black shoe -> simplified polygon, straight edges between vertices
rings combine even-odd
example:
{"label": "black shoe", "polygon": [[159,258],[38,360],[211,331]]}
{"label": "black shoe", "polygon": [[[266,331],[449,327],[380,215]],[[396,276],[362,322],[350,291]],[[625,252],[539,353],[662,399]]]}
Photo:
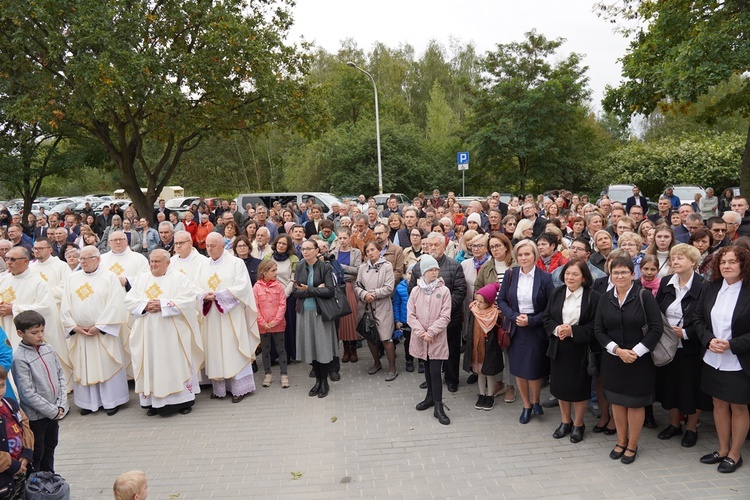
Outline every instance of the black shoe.
{"label": "black shoe", "polygon": [[541,405],[545,408],[552,408],[557,407],[559,406],[559,402],[558,398],[554,397],[550,397],[549,399],[545,400]]}
{"label": "black shoe", "polygon": [[423,374],[425,369],[424,368],[424,362],[420,360],[418,363],[418,373]]}
{"label": "black shoe", "polygon": [[408,372],[413,372],[414,370],[414,362],[412,361],[406,361],[406,363],[405,370]]}
{"label": "black shoe", "polygon": [[534,415],[537,416],[544,415],[544,413],[542,405],[538,403],[532,403],[532,407]]}
{"label": "black shoe", "polygon": [[456,383],[446,382],[447,390],[452,393],[453,393],[457,392],[457,388],[458,384]]}
{"label": "black shoe", "polygon": [[684,435],[681,441],[681,446],[688,448],[695,446],[697,442],[697,431],[686,430]]}
{"label": "black shoe", "polygon": [[94,413],[92,410],[85,409],[81,409],[80,412],[81,415],[84,416]]}
{"label": "black shoe", "polygon": [[[610,453],[609,457],[613,460],[617,460],[622,458],[624,453],[626,449],[627,448],[621,445],[617,444],[616,444],[614,448]],[[618,452],[617,450],[618,448],[622,450]]]}
{"label": "black shoe", "polygon": [[427,382],[425,381],[421,383],[419,387],[421,389],[427,389]]}
{"label": "black shoe", "polygon": [[179,411],[180,414],[185,415],[190,414],[192,411],[192,407],[188,407],[180,410]]}
{"label": "black shoe", "polygon": [[610,419],[602,426],[596,425],[592,430],[593,433],[604,433],[607,428],[607,426],[610,422],[611,419]]}
{"label": "black shoe", "polygon": [[330,380],[334,382],[337,382],[341,380],[341,377],[339,372],[331,371],[329,374]]}
{"label": "black shoe", "polygon": [[478,380],[478,375],[474,373],[472,373],[468,376],[467,380],[467,384],[473,384],[477,382]]}
{"label": "black shoe", "polygon": [[486,411],[491,411],[493,408],[495,403],[494,398],[492,395],[486,395],[485,398],[484,405],[483,409]]}
{"label": "black shoe", "polygon": [[626,447],[625,451],[634,453],[633,454],[632,456],[623,455],[621,459],[621,463],[628,465],[633,463],[635,461],[638,449],[638,447],[634,450],[627,448]]}
{"label": "black shoe", "polygon": [[555,430],[553,434],[553,438],[560,439],[571,433],[572,423],[561,423],[559,427]]}
{"label": "black shoe", "polygon": [[318,398],[324,398],[328,395],[330,388],[328,382],[328,378],[326,377],[321,380],[319,391],[317,395]]}
{"label": "black shoe", "polygon": [[584,436],[585,424],[579,427],[574,425],[571,432],[570,439],[571,443],[578,443],[582,441]]}
{"label": "black shoe", "polygon": [[115,407],[111,409],[105,409],[105,411],[108,416],[112,416],[116,414],[119,410],[119,407],[115,406],[117,407]]}
{"label": "black shoe", "polygon": [[416,406],[416,410],[418,411],[422,411],[426,410],[431,407],[433,407],[435,403],[431,394],[428,394],[423,401],[419,402]]}
{"label": "black shoe", "polygon": [[700,462],[704,464],[710,465],[720,463],[724,461],[728,456],[721,456],[717,450],[713,452],[705,455],[700,458]]}
{"label": "black shoe", "polygon": [[657,435],[658,439],[662,440],[666,440],[670,439],[675,436],[681,435],[682,431],[681,427],[676,427],[670,424],[668,427],[663,430]]}
{"label": "black shoe", "polygon": [[738,468],[742,466],[743,461],[741,456],[738,461],[735,462],[732,458],[726,457],[719,465],[717,469],[719,473],[731,473],[735,472]]}
{"label": "black shoe", "polygon": [[519,418],[519,422],[522,424],[527,424],[530,420],[532,413],[532,409],[530,408],[523,408],[521,414]]}
{"label": "black shoe", "polygon": [[474,406],[476,410],[483,410],[484,408],[485,396],[483,395],[478,395],[478,397],[477,401]]}
{"label": "black shoe", "polygon": [[433,414],[435,418],[437,418],[440,424],[445,425],[449,425],[450,421],[449,417],[445,414],[445,410],[450,410],[445,404],[441,402],[436,402]]}
{"label": "black shoe", "polygon": [[157,410],[153,408],[149,408],[147,411],[146,415],[149,416],[154,416],[158,414],[158,410]]}
{"label": "black shoe", "polygon": [[316,384],[312,387],[308,394],[309,397],[314,397],[318,395],[320,391],[321,387],[321,380],[316,380]]}

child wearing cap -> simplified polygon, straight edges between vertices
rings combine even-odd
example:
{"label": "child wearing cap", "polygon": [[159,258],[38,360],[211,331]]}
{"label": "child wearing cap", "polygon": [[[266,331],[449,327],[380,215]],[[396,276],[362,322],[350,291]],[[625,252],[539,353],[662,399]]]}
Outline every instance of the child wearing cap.
{"label": "child wearing cap", "polygon": [[467,344],[464,359],[464,369],[469,370],[478,375],[478,398],[474,409],[490,411],[494,406],[494,399],[495,377],[503,371],[504,367],[502,352],[497,337],[499,310],[496,304],[496,299],[500,284],[496,282],[480,288],[476,293],[475,299],[469,306],[470,311]]}

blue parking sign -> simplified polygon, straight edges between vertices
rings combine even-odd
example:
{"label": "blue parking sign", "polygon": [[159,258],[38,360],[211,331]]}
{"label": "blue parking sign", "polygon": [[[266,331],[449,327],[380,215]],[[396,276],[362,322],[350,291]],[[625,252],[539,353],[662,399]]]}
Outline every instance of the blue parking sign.
{"label": "blue parking sign", "polygon": [[469,162],[469,152],[459,152],[457,155],[457,163],[460,165],[468,164]]}

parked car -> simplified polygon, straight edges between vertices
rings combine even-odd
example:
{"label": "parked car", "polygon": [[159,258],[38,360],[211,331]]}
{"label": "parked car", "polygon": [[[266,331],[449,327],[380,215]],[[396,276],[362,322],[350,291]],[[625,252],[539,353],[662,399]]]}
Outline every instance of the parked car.
{"label": "parked car", "polygon": [[241,194],[234,200],[237,202],[238,208],[243,214],[246,213],[246,205],[251,202],[254,207],[260,203],[267,207],[271,207],[275,201],[279,201],[283,207],[288,203],[291,202],[301,205],[311,198],[313,203],[321,206],[325,216],[331,213],[331,207],[333,203],[341,203],[341,200],[329,193],[319,192],[279,192],[277,193],[255,193]]}
{"label": "parked car", "polygon": [[674,195],[675,195],[679,198],[681,203],[691,203],[694,201],[694,197],[696,193],[700,193],[702,197],[706,197],[706,192],[701,186],[697,185],[674,185],[668,187],[672,187]]}
{"label": "parked car", "polygon": [[373,196],[376,202],[377,209],[382,211],[386,206],[387,201],[391,195],[395,195],[398,201],[398,205],[401,210],[406,206],[411,205],[412,201],[409,197],[402,193],[384,193]]}

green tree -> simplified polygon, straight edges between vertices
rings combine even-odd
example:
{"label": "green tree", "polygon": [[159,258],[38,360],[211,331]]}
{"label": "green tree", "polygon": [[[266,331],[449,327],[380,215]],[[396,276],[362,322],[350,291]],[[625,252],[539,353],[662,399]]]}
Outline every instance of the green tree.
{"label": "green tree", "polygon": [[[504,181],[506,185],[517,186],[522,192],[529,183],[538,189],[550,186],[566,168],[575,168],[580,156],[575,141],[578,131],[586,122],[586,111],[582,103],[591,94],[587,86],[586,67],[580,64],[581,56],[573,52],[563,59],[557,52],[564,39],[550,40],[532,30],[521,43],[499,44],[496,51],[487,53],[479,63],[483,75],[480,88],[473,95],[469,126],[469,142],[478,166]],[[554,58],[558,61],[554,64],[550,61]]]}
{"label": "green tree", "polygon": [[309,62],[297,46],[284,43],[292,22],[289,10],[292,0],[227,0],[219,3],[196,0],[131,1],[107,0],[72,0],[67,2],[0,0],[0,76],[0,92],[5,112],[22,122],[74,127],[96,139],[105,148],[121,174],[122,184],[141,213],[149,213],[154,200],[176,171],[184,154],[196,148],[205,137],[234,130],[251,130],[272,123],[299,125],[318,122],[315,117],[309,121],[308,90],[301,78]]}
{"label": "green tree", "polygon": [[[731,92],[725,92],[703,109],[701,114],[709,119],[738,112],[750,118],[750,80],[745,75],[750,69],[750,3],[746,0],[698,0],[689,2],[682,0],[623,0],[614,4],[600,3],[599,8],[614,24],[623,20],[632,28],[625,30],[632,40],[627,53],[622,60],[625,82],[617,88],[608,88],[603,104],[606,110],[617,111],[625,121],[636,113],[650,115],[654,110],[688,112],[702,95],[710,95],[719,86],[725,85],[732,77],[745,76],[737,80],[739,84]],[[743,193],[750,193],[750,127],[746,122],[747,131],[744,142],[744,151],[740,163],[740,183]]]}

